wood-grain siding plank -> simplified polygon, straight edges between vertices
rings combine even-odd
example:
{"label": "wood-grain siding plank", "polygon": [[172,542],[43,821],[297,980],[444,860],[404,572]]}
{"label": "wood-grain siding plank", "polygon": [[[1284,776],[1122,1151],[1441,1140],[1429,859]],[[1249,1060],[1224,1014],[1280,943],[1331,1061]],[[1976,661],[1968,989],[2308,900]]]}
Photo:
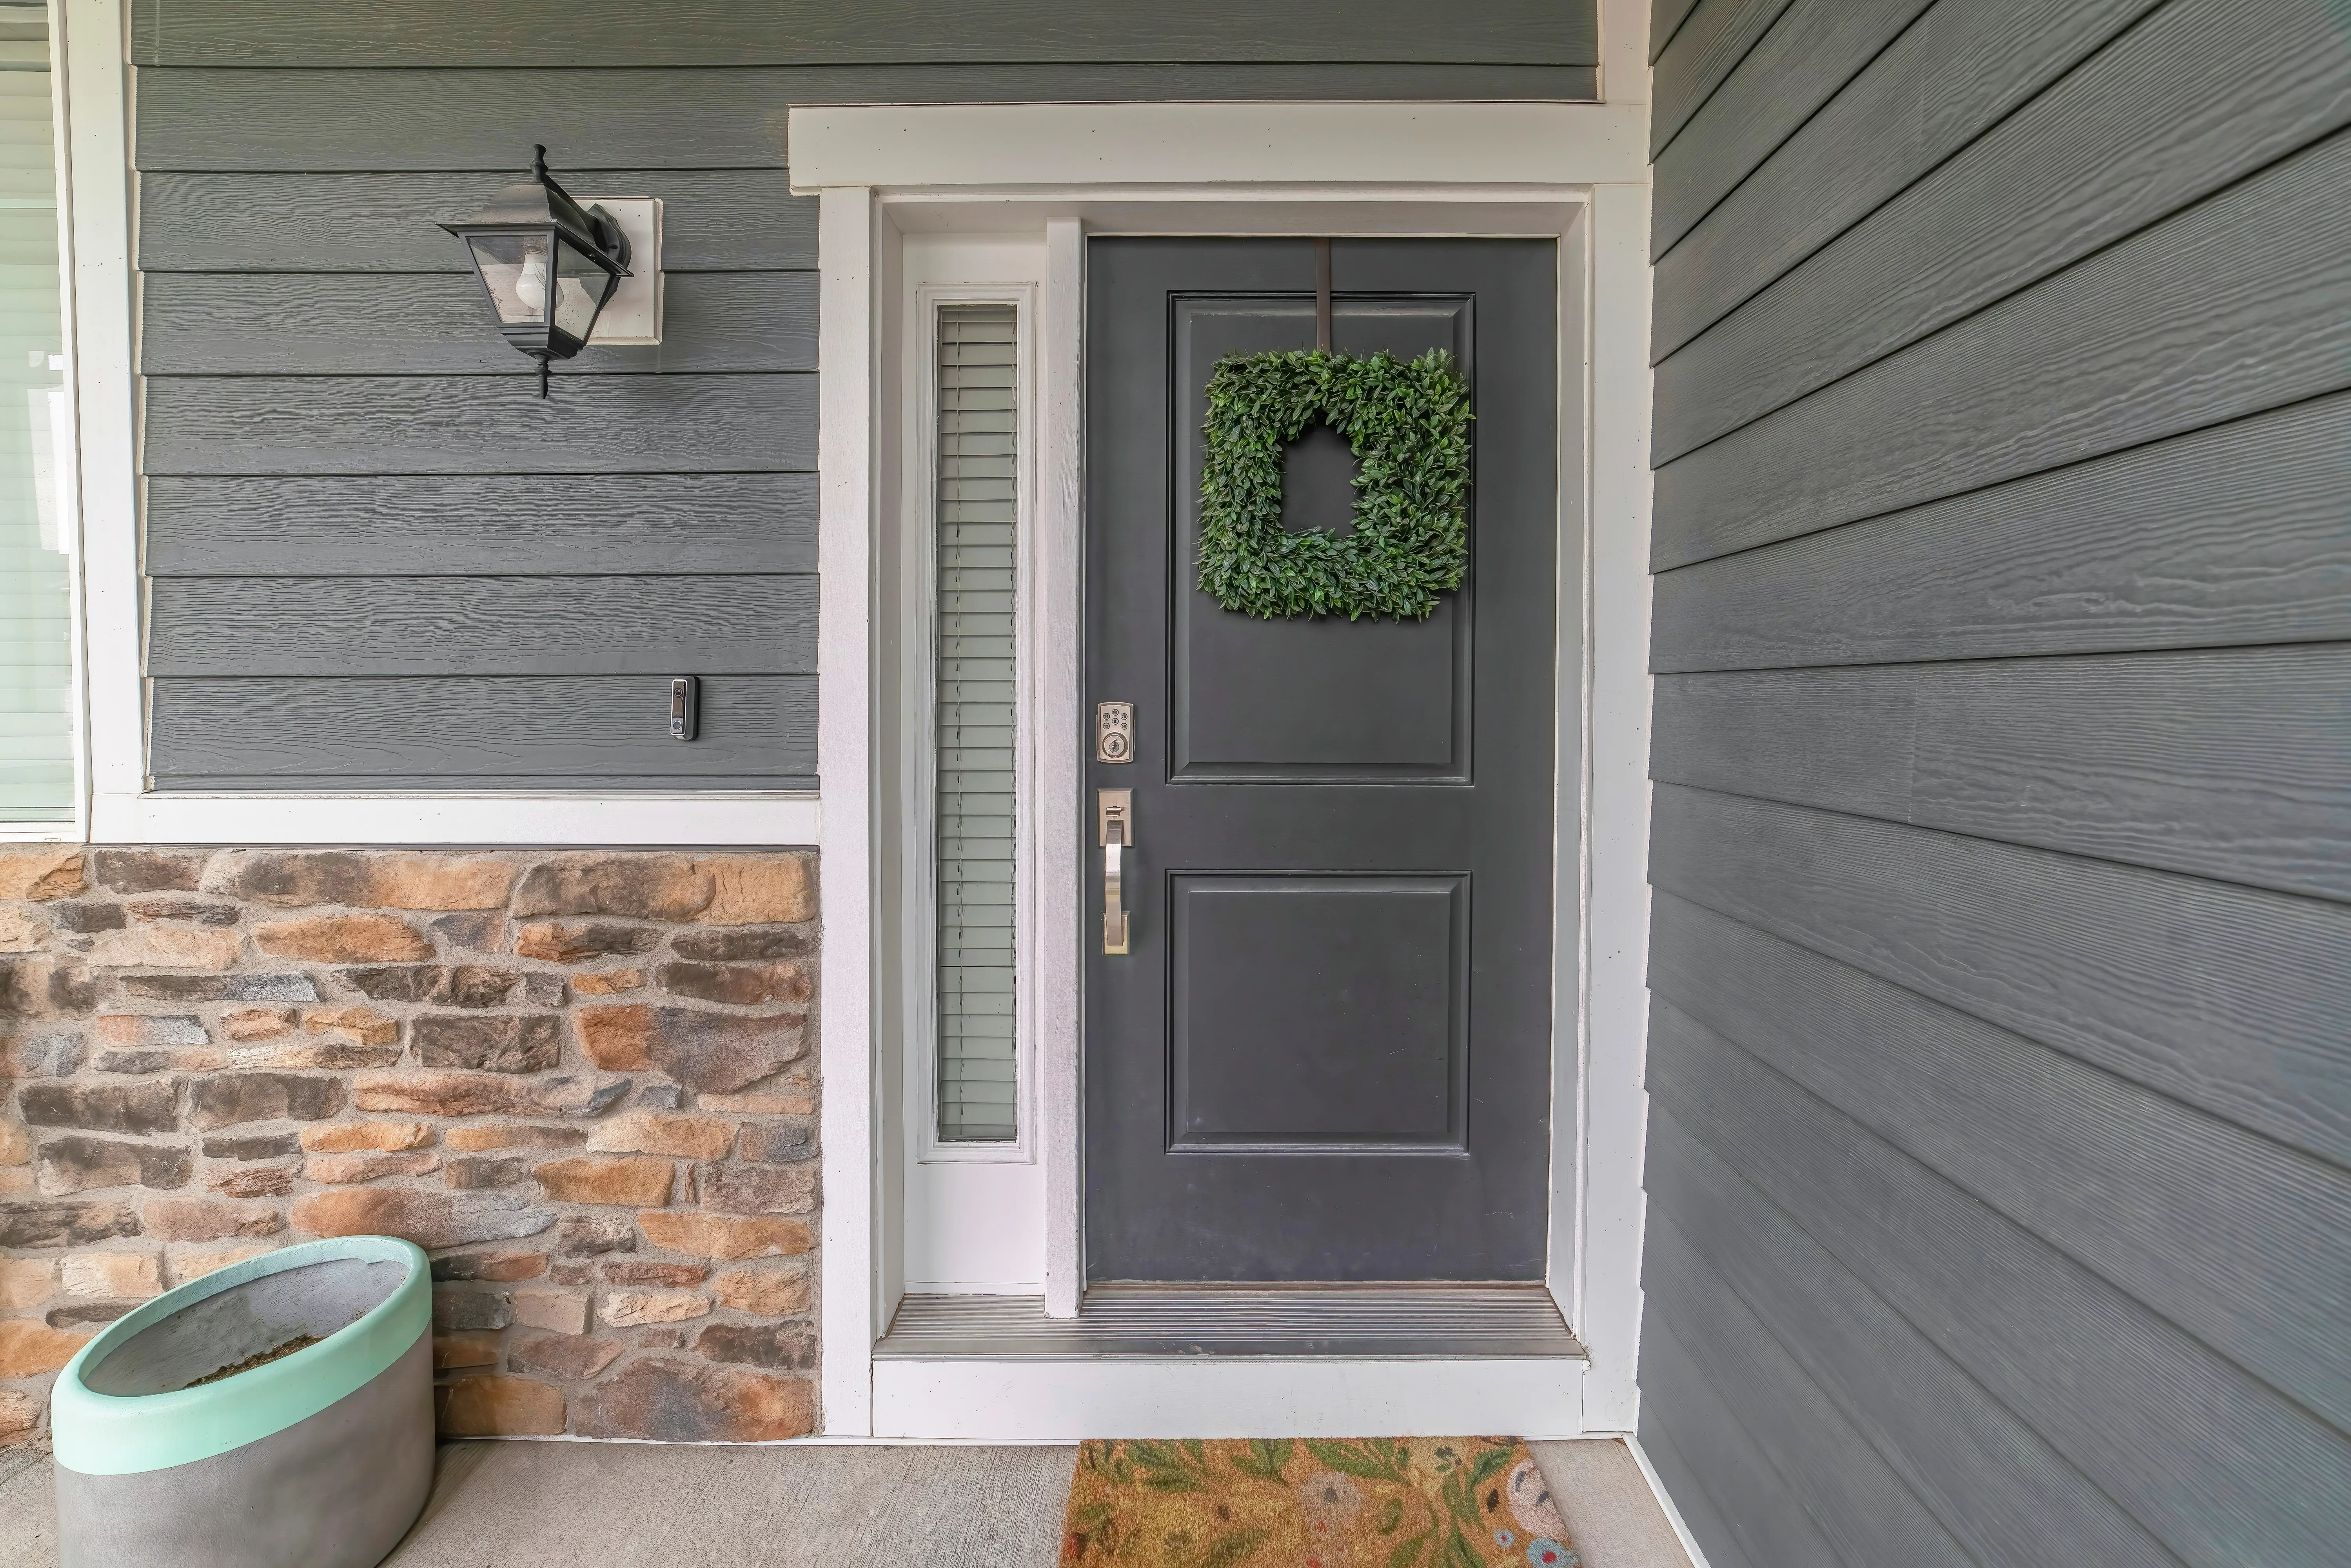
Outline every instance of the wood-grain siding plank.
{"label": "wood-grain siding plank", "polygon": [[[140,179],[140,266],[146,272],[471,273],[463,246],[437,225],[471,215],[519,172],[496,170],[456,173],[154,173]],[[782,170],[607,170],[557,167],[567,188],[588,196],[656,196],[664,200],[662,267],[665,274],[815,267],[818,199],[790,195],[788,174]]]}
{"label": "wood-grain siding plank", "polygon": [[795,104],[1102,101],[1460,100],[1591,100],[1597,96],[1597,68],[1589,65],[1396,63],[1297,63],[1031,65],[998,62],[954,65],[507,68],[486,92],[481,72],[466,68],[141,69],[134,161],[141,171],[504,171],[541,141],[558,167],[698,170],[785,167],[788,107]]}
{"label": "wood-grain siding plank", "polygon": [[2246,1563],[2317,1564],[2334,1560],[2351,1506],[2351,1439],[2084,1268],[1660,999],[1651,1012],[1649,1088],[1677,1123],[1793,1218],[2187,1562],[2207,1568]]}
{"label": "wood-grain siding plank", "polygon": [[569,375],[557,370],[551,396],[541,399],[532,379],[510,377],[153,377],[147,382],[144,470],[149,474],[286,475],[774,472],[814,470],[818,415],[817,380],[813,374]]}
{"label": "wood-grain siding plank", "polygon": [[1662,359],[2010,112],[2162,0],[2082,0],[2058,6],[2043,0],[1939,0],[1734,188],[1694,212],[1704,194],[1677,188],[1701,172],[1662,159],[1656,200],[1661,218],[1698,220],[1657,263],[1654,277],[1652,354]]}
{"label": "wood-grain siding plank", "polygon": [[2351,912],[2336,904],[1855,817],[1660,784],[1655,786],[1650,881],[1656,886],[2045,1043],[2337,1164],[2351,1164],[2351,1049],[2341,1022],[2351,1016]]}
{"label": "wood-grain siding plank", "polygon": [[769,674],[814,673],[819,592],[815,575],[650,577],[166,578],[151,583],[150,668],[156,676]]}
{"label": "wood-grain siding plank", "polygon": [[1938,498],[2351,385],[2351,133],[2338,133],[2148,229],[1656,470],[1654,567],[1662,570]]}
{"label": "wood-grain siding plank", "polygon": [[134,0],[131,47],[136,65],[441,66],[996,63],[1011,55],[1028,62],[1358,61],[1596,64],[1596,15],[1592,0],[1469,0],[1450,9],[1437,29],[1418,0],[1297,0],[1279,7],[1248,6],[1227,0],[1162,0],[1150,6],[1102,5],[1069,0],[977,4],[970,0],[899,0],[888,6],[843,6],[822,0],[775,0],[753,7],[719,0],[515,0],[492,9],[457,0],[405,0],[396,9],[316,5],[305,0]]}
{"label": "wood-grain siding plank", "polygon": [[[1727,1534],[1749,1558],[1770,1568],[1869,1568],[1841,1558],[1771,1465],[1764,1447],[1722,1392],[1713,1387],[1669,1326],[1652,1310],[1645,1314],[1641,1339],[1639,1375],[1645,1425],[1652,1405],[1669,1414],[1661,1424],[1677,1451],[1687,1459]],[[1750,1409],[1747,1420],[1771,1423],[1775,1412]]]}
{"label": "wood-grain siding plank", "polygon": [[1653,65],[1688,17],[1698,0],[1654,0],[1650,9],[1650,34],[1646,58]]}
{"label": "wood-grain siding plank", "polygon": [[[2174,0],[1983,136],[1662,361],[1656,369],[1654,459],[1662,464],[1858,369],[2351,122],[2351,33],[2325,0],[2280,0],[2252,7],[2239,0]],[[2178,84],[2199,75],[2247,90],[2182,96]]]}
{"label": "wood-grain siding plank", "polygon": [[1687,1133],[1660,1103],[1650,1107],[1644,1178],[1649,1199],[1646,1236],[1656,1238],[1661,1223],[1698,1253],[1742,1300],[1980,1560],[1990,1564],[2063,1562],[2082,1568],[2171,1568],[2179,1561],[2100,1489],[1787,1216]]}
{"label": "wood-grain siding plank", "polygon": [[1653,161],[1729,76],[1787,7],[1792,0],[1700,0],[1654,63],[1650,89],[1652,120],[1649,152]]}
{"label": "wood-grain siding plank", "polygon": [[2342,1285],[2351,1279],[2351,1176],[2040,1044],[1666,894],[1654,905],[1649,981],[1679,1009],[2345,1430],[2351,1431],[2351,1366],[2341,1354]]}
{"label": "wood-grain siding plank", "polygon": [[1653,260],[1663,254],[1935,0],[1794,0],[1655,162],[1651,251]]}
{"label": "wood-grain siding plank", "polygon": [[145,510],[147,570],[155,576],[519,576],[549,572],[625,575],[812,572],[817,569],[818,479],[814,474],[723,475],[334,477],[156,476],[148,482]]}
{"label": "wood-grain siding plank", "polygon": [[1656,579],[1651,667],[1661,672],[1970,658],[2351,638],[2351,395],[2335,394],[1927,505],[1669,571]]}
{"label": "wood-grain siding plank", "polygon": [[1664,1324],[1705,1380],[1732,1409],[1762,1414],[1770,1437],[1765,1458],[1815,1525],[1847,1563],[1974,1568],[1974,1559],[1768,1327],[1675,1228],[1669,1216],[1653,1213],[1644,1231],[1642,1286],[1648,1325]]}
{"label": "wood-grain siding plank", "polygon": [[1865,815],[2283,891],[2351,901],[2351,645],[2327,645],[1659,676],[1650,773],[1659,780]]}
{"label": "wood-grain siding plank", "polygon": [[276,680],[159,679],[153,683],[152,770],[162,789],[399,787],[513,785],[528,780],[572,788],[673,780],[671,787],[803,788],[816,772],[816,676],[714,676],[702,684],[699,737],[688,744],[666,737],[668,683],[664,676]]}
{"label": "wood-grain siding plank", "polygon": [[1637,1420],[1637,1437],[1659,1482],[1679,1514],[1708,1568],[1755,1568],[1701,1484],[1698,1472],[1683,1458],[1664,1428],[1658,1413],[1661,1402],[1654,1387],[1645,1388]]}
{"label": "wood-grain siding plank", "polygon": [[[193,374],[537,374],[537,366],[497,334],[481,284],[471,275],[207,273],[148,274],[142,291],[142,369],[150,375]],[[661,344],[638,347],[590,348],[565,365],[569,374],[810,371],[816,369],[818,275],[812,272],[683,273],[664,279]]]}

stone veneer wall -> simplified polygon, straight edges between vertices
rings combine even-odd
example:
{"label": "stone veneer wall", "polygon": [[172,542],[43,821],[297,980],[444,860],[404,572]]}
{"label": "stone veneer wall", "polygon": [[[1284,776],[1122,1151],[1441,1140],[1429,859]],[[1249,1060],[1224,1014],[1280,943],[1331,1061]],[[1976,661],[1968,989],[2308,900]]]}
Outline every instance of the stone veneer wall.
{"label": "stone veneer wall", "polygon": [[802,1435],[814,1427],[815,1090],[809,1024],[818,937],[814,856],[774,853],[182,850],[0,848],[0,1441],[40,1437],[49,1382],[93,1329],[172,1285],[253,1253],[310,1237],[380,1232],[411,1239],[433,1253],[441,1422],[444,1432],[758,1441]]}

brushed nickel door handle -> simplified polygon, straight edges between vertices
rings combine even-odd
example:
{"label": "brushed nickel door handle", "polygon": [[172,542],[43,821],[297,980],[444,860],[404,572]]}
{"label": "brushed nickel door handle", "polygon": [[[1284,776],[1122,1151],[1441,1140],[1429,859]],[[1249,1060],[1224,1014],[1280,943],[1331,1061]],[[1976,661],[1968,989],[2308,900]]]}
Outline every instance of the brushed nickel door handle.
{"label": "brushed nickel door handle", "polygon": [[1104,856],[1103,951],[1106,956],[1127,956],[1129,949],[1129,920],[1124,900],[1124,852],[1131,847],[1132,812],[1132,791],[1127,789],[1098,790],[1098,831]]}

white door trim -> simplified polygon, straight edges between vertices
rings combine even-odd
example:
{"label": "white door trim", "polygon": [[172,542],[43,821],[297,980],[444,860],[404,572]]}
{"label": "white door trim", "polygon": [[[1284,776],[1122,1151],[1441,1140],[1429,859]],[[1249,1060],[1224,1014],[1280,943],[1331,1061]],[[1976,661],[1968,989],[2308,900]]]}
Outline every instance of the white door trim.
{"label": "white door trim", "polygon": [[[1261,106],[1301,136],[1270,159],[1265,143],[1179,134],[1232,120],[1231,106],[980,106],[943,110],[804,109],[791,112],[795,182],[822,184],[822,311],[826,609],[820,644],[828,979],[823,1327],[826,1429],[832,1434],[919,1436],[895,1396],[884,1418],[871,1350],[901,1290],[883,1150],[904,1134],[879,1124],[876,1084],[894,1073],[897,1044],[843,1029],[844,991],[887,986],[873,915],[875,797],[837,770],[840,750],[891,733],[875,708],[878,648],[868,570],[896,515],[865,479],[833,465],[887,464],[883,436],[896,399],[881,398],[882,323],[897,314],[893,252],[908,231],[1043,233],[1046,259],[1038,308],[1039,755],[1037,820],[1071,819],[1078,807],[1078,570],[1083,236],[1087,232],[1531,234],[1562,235],[1564,306],[1562,465],[1562,558],[1577,557],[1581,638],[1561,654],[1581,711],[1562,714],[1562,752],[1577,754],[1561,836],[1562,924],[1578,941],[1562,961],[1556,1065],[1578,1113],[1562,1134],[1553,1197],[1573,1230],[1550,1281],[1593,1359],[1582,1385],[1581,1429],[1622,1432],[1633,1427],[1637,1326],[1647,790],[1646,172],[1625,127],[1646,110],[1598,106]],[[1022,956],[1040,974],[1041,1153],[1048,1173],[1047,1303],[1073,1312],[1079,1285],[1076,948],[1049,936]],[[1080,867],[1038,863],[1041,926],[1075,930]],[[899,1362],[883,1378],[894,1394],[919,1371]],[[1538,136],[1568,144],[1539,157],[1523,149]],[[1061,1364],[1058,1379],[1102,1364]]]}

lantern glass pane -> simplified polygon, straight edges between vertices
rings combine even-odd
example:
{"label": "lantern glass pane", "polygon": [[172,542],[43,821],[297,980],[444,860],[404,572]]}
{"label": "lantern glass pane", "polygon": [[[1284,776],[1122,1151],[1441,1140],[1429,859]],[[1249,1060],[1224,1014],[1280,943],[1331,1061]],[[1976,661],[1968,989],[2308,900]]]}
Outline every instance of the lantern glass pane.
{"label": "lantern glass pane", "polygon": [[554,324],[557,329],[584,342],[614,280],[609,272],[565,241],[559,244],[559,270]]}
{"label": "lantern glass pane", "polygon": [[550,235],[542,233],[467,235],[474,258],[501,322],[509,325],[534,325],[546,321]]}

